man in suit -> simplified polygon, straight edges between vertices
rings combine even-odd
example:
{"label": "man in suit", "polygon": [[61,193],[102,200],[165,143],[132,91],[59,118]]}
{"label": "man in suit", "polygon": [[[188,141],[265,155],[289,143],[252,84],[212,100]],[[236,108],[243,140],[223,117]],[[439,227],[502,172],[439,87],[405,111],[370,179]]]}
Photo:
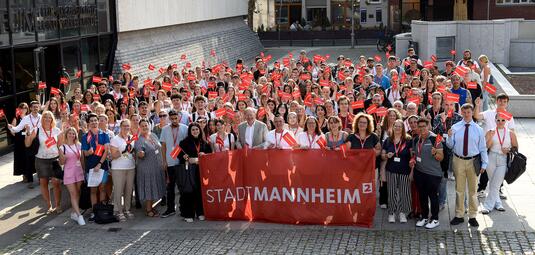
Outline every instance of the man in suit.
{"label": "man in suit", "polygon": [[263,148],[266,141],[266,136],[268,132],[267,126],[262,122],[256,120],[256,110],[250,107],[245,109],[244,113],[246,121],[242,123],[238,126],[239,134],[238,138],[240,143],[243,147],[247,146],[252,149],[259,148]]}

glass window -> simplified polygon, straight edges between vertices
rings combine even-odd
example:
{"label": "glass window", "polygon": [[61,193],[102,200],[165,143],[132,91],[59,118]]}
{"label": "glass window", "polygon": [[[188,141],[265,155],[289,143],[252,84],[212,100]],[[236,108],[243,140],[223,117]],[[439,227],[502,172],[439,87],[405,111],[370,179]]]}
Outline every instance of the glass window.
{"label": "glass window", "polygon": [[82,39],[81,42],[82,69],[84,70],[84,76],[92,76],[95,72],[99,63],[99,59],[98,52],[99,54],[98,41],[98,37],[92,37],[90,38]]}
{"label": "glass window", "polygon": [[107,0],[97,0],[98,16],[98,22],[99,32],[109,32],[111,31],[110,24],[109,1]]}
{"label": "glass window", "polygon": [[[76,77],[76,73],[80,68],[79,55],[79,47],[77,42],[69,42],[71,43],[67,43],[62,46],[63,58],[63,65],[67,72],[70,77]],[[71,85],[73,85],[76,81],[77,80],[72,79],[71,81]]]}
{"label": "glass window", "polygon": [[56,0],[36,0],[36,7],[35,11],[36,19],[36,28],[38,36],[38,40],[42,41],[60,38],[59,37],[59,29],[57,15]]}
{"label": "glass window", "polygon": [[367,10],[365,9],[361,9],[361,18],[360,22],[362,23],[366,23],[367,21]]}
{"label": "glass window", "polygon": [[17,93],[20,92],[30,90],[35,90],[35,84],[34,80],[35,74],[35,70],[33,52],[33,47],[31,48],[20,48],[14,50],[15,70],[15,77],[16,89]]}
{"label": "glass window", "polygon": [[376,11],[376,22],[382,22],[382,10],[381,8],[377,8]]}
{"label": "glass window", "polygon": [[[288,5],[285,5],[281,6],[277,5],[275,11],[277,16],[277,20],[279,23],[280,24],[288,24]],[[279,13],[279,9],[280,11],[280,16]]]}
{"label": "glass window", "polygon": [[0,0],[0,47],[2,46],[9,45],[9,24],[8,13],[7,4],[6,0]]}
{"label": "glass window", "polygon": [[58,0],[58,6],[59,4],[58,11],[60,32],[60,36],[64,38],[65,37],[71,37],[79,35],[79,26],[80,28],[79,21],[80,23],[79,16],[79,9],[78,5],[77,0]]}
{"label": "glass window", "polygon": [[436,40],[436,55],[438,60],[450,60],[452,56],[451,57],[451,53],[450,53],[452,49],[455,49],[455,38],[454,36],[451,36],[447,37],[437,37]]}
{"label": "glass window", "polygon": [[19,0],[17,1],[10,1],[10,19],[12,34],[13,43],[16,44],[35,42],[35,36],[34,15],[32,11],[33,5],[33,0]]}
{"label": "glass window", "polygon": [[13,87],[12,80],[13,76],[11,62],[12,64],[11,53],[11,49],[2,49],[4,50],[0,50],[0,97],[1,97],[12,94],[13,92]]}
{"label": "glass window", "polygon": [[101,36],[100,39],[100,64],[102,64],[102,69],[101,71],[107,70],[109,69],[108,64],[108,60],[110,53],[112,49],[112,38],[111,34],[106,36]]}
{"label": "glass window", "polygon": [[[13,145],[13,137],[10,135],[8,130],[6,121],[2,120],[1,122],[0,120],[0,150],[6,150],[12,143]],[[0,101],[0,109],[4,109],[5,115],[6,113],[6,117],[10,122],[13,120],[15,113],[15,103],[13,99],[11,98],[6,98],[1,100]]]}
{"label": "glass window", "polygon": [[96,34],[97,32],[97,8],[95,0],[80,0],[80,26],[81,34],[83,35],[92,34]]}

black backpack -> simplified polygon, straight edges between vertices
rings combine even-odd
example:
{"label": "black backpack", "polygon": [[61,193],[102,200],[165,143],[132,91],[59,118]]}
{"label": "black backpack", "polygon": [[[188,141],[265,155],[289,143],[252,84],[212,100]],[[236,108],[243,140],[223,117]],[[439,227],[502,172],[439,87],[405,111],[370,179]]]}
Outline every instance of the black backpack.
{"label": "black backpack", "polygon": [[98,203],[93,206],[93,210],[95,223],[100,224],[106,224],[116,222],[118,222],[118,219],[114,216],[113,209],[113,205],[109,204]]}

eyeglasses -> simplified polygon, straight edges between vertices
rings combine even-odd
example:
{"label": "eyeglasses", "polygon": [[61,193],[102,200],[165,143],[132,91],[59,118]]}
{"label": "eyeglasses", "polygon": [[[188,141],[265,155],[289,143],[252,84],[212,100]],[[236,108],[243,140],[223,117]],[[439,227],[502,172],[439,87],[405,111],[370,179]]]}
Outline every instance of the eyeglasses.
{"label": "eyeglasses", "polygon": [[159,115],[160,118],[164,118],[168,116],[169,115]]}
{"label": "eyeglasses", "polygon": [[502,119],[497,119],[496,122],[506,122],[506,120]]}

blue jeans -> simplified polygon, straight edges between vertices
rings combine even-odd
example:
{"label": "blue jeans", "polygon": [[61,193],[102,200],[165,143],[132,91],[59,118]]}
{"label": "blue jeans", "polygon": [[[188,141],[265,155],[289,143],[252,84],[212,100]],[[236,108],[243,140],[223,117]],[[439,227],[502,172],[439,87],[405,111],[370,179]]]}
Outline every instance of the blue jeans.
{"label": "blue jeans", "polygon": [[483,95],[482,102],[482,111],[484,111],[488,110],[489,106],[489,93],[485,90],[483,88],[482,97]]}

